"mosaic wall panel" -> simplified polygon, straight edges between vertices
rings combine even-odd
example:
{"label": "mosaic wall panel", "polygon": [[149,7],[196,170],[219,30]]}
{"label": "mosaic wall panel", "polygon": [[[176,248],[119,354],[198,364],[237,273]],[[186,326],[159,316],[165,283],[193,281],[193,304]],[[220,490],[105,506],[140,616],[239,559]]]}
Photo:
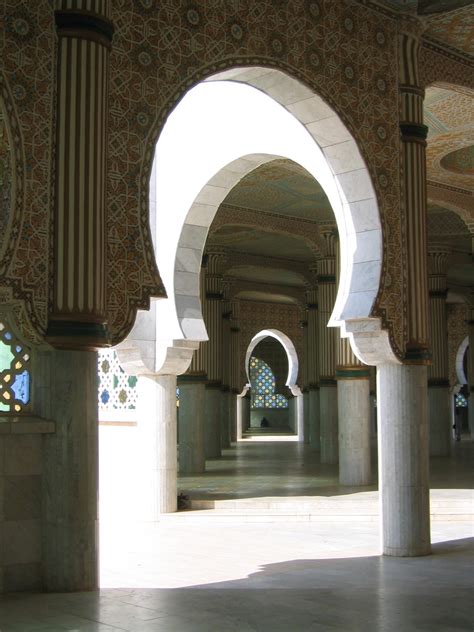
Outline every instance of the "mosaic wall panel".
{"label": "mosaic wall panel", "polygon": [[429,42],[425,42],[420,52],[420,80],[422,85],[427,87],[433,84],[474,88],[474,79],[472,71],[472,61],[465,57],[441,50]]}
{"label": "mosaic wall panel", "polygon": [[468,334],[468,327],[467,322],[469,314],[466,303],[447,304],[448,351],[449,380],[451,388],[458,383],[456,368],[456,355],[461,344]]}
{"label": "mosaic wall panel", "polygon": [[[383,287],[374,310],[389,322],[394,346],[402,350],[406,334],[405,313],[398,308],[403,302],[404,284],[402,239],[403,233],[399,209],[399,149],[397,71],[397,24],[391,16],[354,0],[293,0],[286,2],[244,0],[193,2],[186,0],[111,0],[110,14],[116,29],[110,60],[108,171],[108,260],[115,264],[108,266],[108,316],[114,343],[123,338],[131,327],[137,306],[146,307],[149,294],[161,295],[163,291],[155,267],[148,225],[148,183],[155,142],[170,110],[190,87],[215,72],[232,66],[265,65],[283,70],[307,84],[336,110],[355,137],[371,173],[380,204],[385,240]],[[4,35],[0,42],[0,84],[13,137],[17,196],[14,222],[9,239],[8,253],[0,263],[0,302],[24,301],[27,308],[21,318],[25,332],[31,338],[44,332],[47,322],[51,228],[53,135],[54,117],[55,36],[52,3],[45,0],[4,0],[0,5],[0,26]],[[466,68],[460,61],[423,49],[424,82],[450,80],[466,84]]]}
{"label": "mosaic wall panel", "polygon": [[0,253],[5,238],[10,216],[10,209],[12,193],[12,161],[8,133],[3,115],[3,110],[2,103],[0,100]]}
{"label": "mosaic wall panel", "polygon": [[290,305],[249,301],[242,301],[240,303],[239,321],[240,333],[240,368],[241,390],[247,381],[245,369],[245,358],[248,347],[253,337],[264,329],[276,329],[287,335],[294,344],[300,365],[298,374],[302,376],[303,346],[303,330],[300,324],[302,318],[300,308],[294,305]]}
{"label": "mosaic wall panel", "polygon": [[390,315],[394,342],[402,346],[404,322],[398,317],[403,287],[401,260],[401,230],[399,208],[399,179],[397,69],[392,59],[396,58],[397,27],[393,20],[353,1],[314,0],[283,3],[266,0],[256,3],[251,1],[191,3],[183,1],[117,0],[112,8],[116,32],[111,58],[110,131],[109,161],[110,189],[109,207],[111,231],[115,236],[109,247],[118,265],[110,290],[113,303],[112,329],[117,340],[126,333],[128,303],[117,299],[125,293],[139,302],[143,285],[151,282],[150,266],[139,275],[133,265],[127,270],[129,227],[134,227],[135,242],[140,238],[150,248],[146,227],[147,185],[155,141],[170,110],[189,88],[203,78],[231,66],[266,65],[281,69],[304,82],[329,102],[340,115],[358,141],[373,178],[382,206],[383,222],[390,225],[391,243],[387,244],[384,265],[384,288],[377,305],[377,313]]}
{"label": "mosaic wall panel", "polygon": [[22,317],[23,334],[32,339],[45,330],[47,319],[48,295],[48,266],[50,247],[50,227],[52,203],[51,171],[52,157],[51,134],[53,118],[53,91],[55,38],[54,33],[53,14],[50,4],[44,0],[4,0],[0,5],[0,88],[5,107],[5,114],[13,142],[12,150],[15,166],[13,176],[16,195],[11,228],[6,249],[0,262],[0,304],[18,300],[27,307]]}
{"label": "mosaic wall panel", "polygon": [[98,354],[98,362],[99,390],[98,395],[99,413],[115,411],[124,411],[135,410],[137,399],[137,388],[136,390],[137,377],[126,374],[120,365],[117,355],[114,350],[101,350]]}

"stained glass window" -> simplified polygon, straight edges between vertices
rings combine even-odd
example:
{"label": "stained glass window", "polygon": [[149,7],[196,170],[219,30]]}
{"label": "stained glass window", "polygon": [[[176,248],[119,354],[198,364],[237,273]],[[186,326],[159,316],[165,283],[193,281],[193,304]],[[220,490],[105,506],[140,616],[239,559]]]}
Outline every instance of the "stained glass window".
{"label": "stained glass window", "polygon": [[252,356],[250,360],[251,403],[251,409],[268,408],[288,408],[288,401],[283,395],[275,393],[275,389],[276,383],[274,375],[269,365],[259,358]]}
{"label": "stained glass window", "polygon": [[19,413],[25,410],[30,401],[30,351],[19,342],[8,328],[6,324],[0,321],[0,411],[8,413]]}
{"label": "stained glass window", "polygon": [[112,350],[100,350],[98,356],[99,392],[98,396],[99,402],[99,412],[122,411],[136,410],[137,390],[136,388],[137,377],[126,374],[121,367],[116,353]]}

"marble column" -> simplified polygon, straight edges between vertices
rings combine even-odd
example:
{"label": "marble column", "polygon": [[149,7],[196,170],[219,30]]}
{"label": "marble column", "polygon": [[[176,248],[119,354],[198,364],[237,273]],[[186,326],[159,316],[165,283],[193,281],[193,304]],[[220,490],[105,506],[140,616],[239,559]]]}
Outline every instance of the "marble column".
{"label": "marble column", "polygon": [[379,486],[381,503],[382,537],[383,554],[393,556],[416,556],[430,554],[429,464],[428,449],[427,380],[427,367],[422,365],[385,364],[377,368],[377,391],[379,434]]}
{"label": "marble column", "polygon": [[309,392],[306,387],[303,391],[303,431],[304,443],[309,444],[310,440],[309,439],[310,419],[309,402]]}
{"label": "marble column", "polygon": [[336,343],[338,332],[335,328],[326,327],[332,312],[336,297],[335,250],[336,230],[332,229],[320,232],[325,244],[325,253],[318,263],[318,351],[320,376],[319,381],[320,425],[320,457],[321,463],[334,464],[338,463],[338,420],[337,397],[337,384],[335,376],[336,364]]}
{"label": "marble column", "polygon": [[140,474],[143,514],[139,516],[141,520],[148,522],[158,521],[161,513],[168,513],[177,511],[177,440],[176,375],[154,375],[152,376],[139,376],[137,384],[137,409]]}
{"label": "marble column", "polygon": [[49,592],[88,591],[98,589],[98,404],[97,400],[98,386],[97,356],[96,352],[82,351],[52,350],[37,352],[33,384],[35,409],[40,417],[53,420],[56,425],[56,432],[43,437],[42,515],[43,589]]}
{"label": "marble column", "polygon": [[222,408],[222,402],[220,385],[214,385],[207,383],[205,391],[204,423],[205,429],[204,435],[205,441],[205,453],[206,459],[214,459],[221,457],[221,428],[220,423]]}
{"label": "marble column", "polygon": [[[308,363],[307,374],[308,384],[309,428],[308,441],[313,448],[320,451],[320,408],[318,341],[319,333],[318,292],[317,288],[313,288],[306,293],[307,303],[307,353]],[[312,266],[311,271],[317,272],[317,267]]]}
{"label": "marble column", "polygon": [[230,410],[230,390],[228,386],[226,386],[221,389],[221,414],[220,412],[221,420],[221,449],[230,449],[230,418],[229,414]]}
{"label": "marble column", "polygon": [[[371,481],[370,425],[371,418],[370,411],[370,398],[369,371],[368,367],[346,364],[337,368],[338,425],[339,429],[339,482],[343,485],[359,486],[370,485]],[[342,339],[341,345],[349,344],[348,339]]]}
{"label": "marble column", "polygon": [[446,272],[448,251],[431,246],[428,255],[428,267],[430,329],[432,356],[432,364],[428,366],[428,385],[430,454],[434,456],[448,456],[450,452],[451,438],[451,398],[449,384],[446,301],[447,290],[446,279]]}
{"label": "marble column", "polygon": [[[339,481],[341,485],[361,486],[371,484],[370,424],[370,369],[359,360],[353,352],[348,338],[339,337],[336,341],[337,349],[337,364],[336,368],[338,409],[339,472]],[[339,284],[340,273],[339,242],[336,242],[336,279]]]}
{"label": "marble column", "polygon": [[205,472],[204,424],[205,381],[194,376],[186,374],[178,378],[178,384],[180,391],[180,402],[178,418],[179,438],[179,474],[197,474]]}

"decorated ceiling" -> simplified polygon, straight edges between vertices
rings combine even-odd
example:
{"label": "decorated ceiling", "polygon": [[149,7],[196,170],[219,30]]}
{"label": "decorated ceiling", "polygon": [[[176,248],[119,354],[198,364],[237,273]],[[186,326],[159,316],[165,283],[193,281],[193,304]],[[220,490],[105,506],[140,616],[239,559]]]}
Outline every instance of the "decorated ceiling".
{"label": "decorated ceiling", "polygon": [[427,170],[428,180],[453,187],[458,187],[469,192],[474,191],[474,99],[472,94],[437,87],[427,88],[425,99],[424,114],[425,124],[429,127],[427,154]]}

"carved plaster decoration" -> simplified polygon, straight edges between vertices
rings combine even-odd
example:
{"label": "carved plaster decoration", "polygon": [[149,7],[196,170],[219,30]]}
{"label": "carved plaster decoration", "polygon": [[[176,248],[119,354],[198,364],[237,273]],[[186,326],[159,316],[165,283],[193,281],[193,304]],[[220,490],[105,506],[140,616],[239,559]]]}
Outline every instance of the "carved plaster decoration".
{"label": "carved plaster decoration", "polygon": [[[402,246],[403,232],[400,217],[400,187],[397,55],[398,19],[388,11],[382,18],[374,6],[364,2],[324,0],[278,3],[272,0],[189,4],[172,0],[115,0],[111,5],[110,17],[115,26],[114,44],[110,57],[110,76],[108,102],[107,193],[107,316],[113,344],[123,339],[131,329],[137,309],[148,307],[149,297],[165,294],[157,273],[149,226],[149,182],[155,144],[168,116],[183,95],[195,84],[226,69],[261,66],[278,69],[305,85],[332,107],[352,134],[368,168],[377,196],[384,231],[382,285],[372,314],[389,329],[393,347],[400,352],[406,341],[406,321],[401,307],[405,295]],[[32,336],[42,336],[46,327],[50,286],[53,192],[54,149],[52,141],[55,122],[53,111],[55,48],[53,6],[46,0],[7,0],[0,5],[0,22],[6,26],[0,44],[4,90],[10,103],[9,124],[15,127],[13,142],[18,162],[15,167],[24,200],[16,199],[21,217],[6,246],[12,254],[1,280],[3,299],[23,302]],[[463,57],[425,43],[420,54],[423,85],[439,82],[472,85],[472,69]]]}
{"label": "carved plaster decoration", "polygon": [[448,356],[449,378],[450,386],[452,387],[458,384],[458,379],[456,367],[456,359],[459,348],[463,341],[468,335],[468,326],[467,322],[469,317],[469,312],[467,304],[463,302],[461,303],[453,303],[447,305],[447,320],[448,342]]}

